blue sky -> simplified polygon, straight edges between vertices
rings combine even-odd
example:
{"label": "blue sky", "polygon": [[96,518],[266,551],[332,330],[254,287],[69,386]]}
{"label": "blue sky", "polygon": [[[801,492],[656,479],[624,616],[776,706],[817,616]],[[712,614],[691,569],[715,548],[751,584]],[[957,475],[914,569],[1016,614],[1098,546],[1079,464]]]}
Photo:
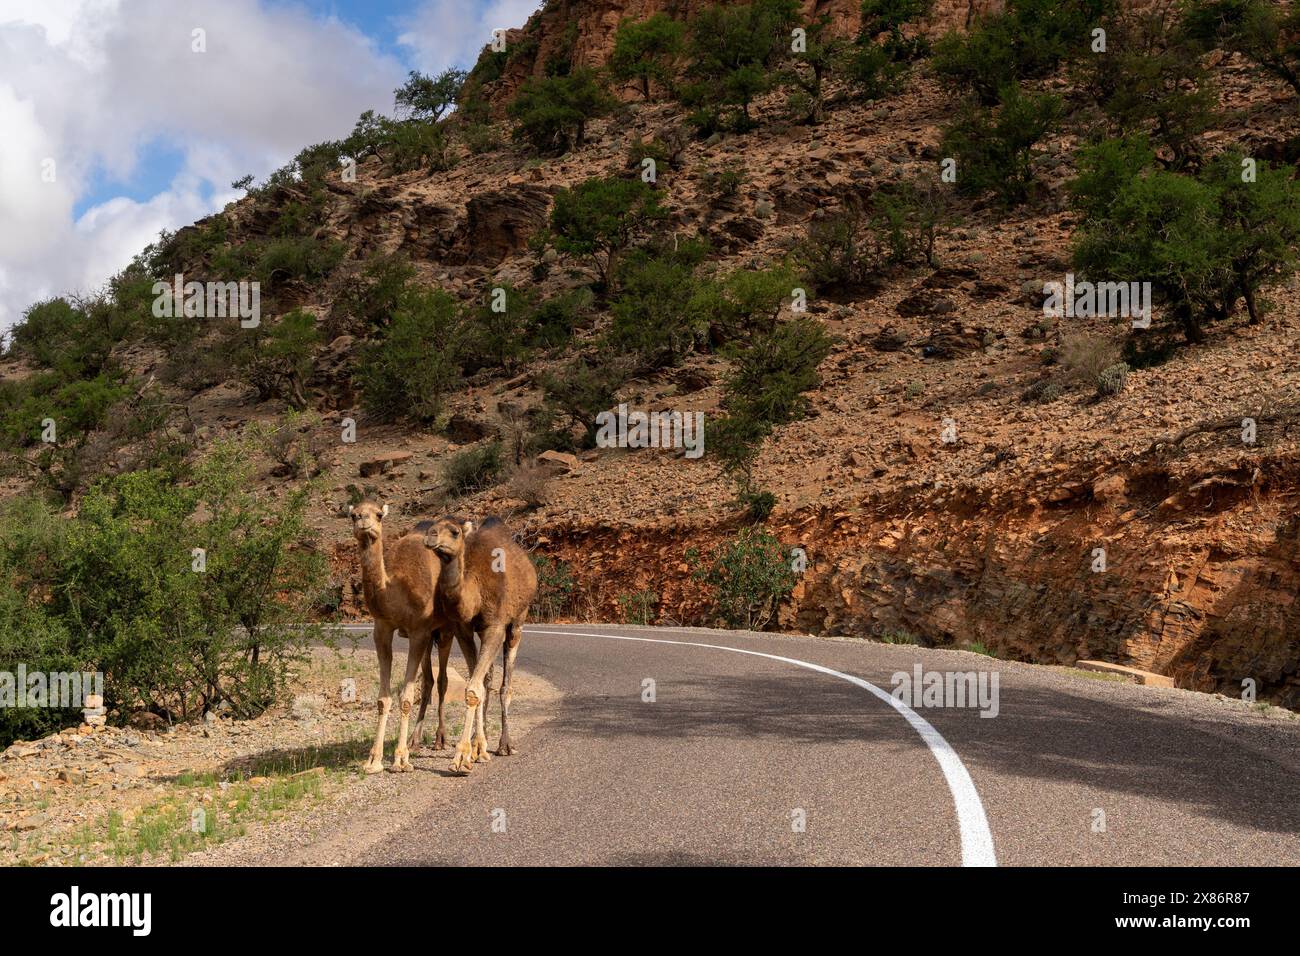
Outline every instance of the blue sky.
{"label": "blue sky", "polygon": [[[29,304],[54,295],[92,293],[164,229],[174,229],[218,210],[239,195],[228,184],[248,172],[260,179],[309,144],[346,135],[363,109],[392,112],[392,91],[412,68],[428,72],[471,64],[495,28],[521,26],[541,0],[0,0],[0,291],[0,331],[14,323]],[[203,49],[195,50],[195,30],[203,32]]]}

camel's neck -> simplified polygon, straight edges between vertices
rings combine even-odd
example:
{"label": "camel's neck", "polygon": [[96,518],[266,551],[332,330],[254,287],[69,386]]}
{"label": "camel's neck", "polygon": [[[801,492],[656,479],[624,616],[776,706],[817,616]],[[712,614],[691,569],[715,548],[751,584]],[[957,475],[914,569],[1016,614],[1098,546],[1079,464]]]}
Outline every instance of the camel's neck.
{"label": "camel's neck", "polygon": [[439,573],[438,588],[445,599],[448,606],[458,612],[460,617],[472,617],[473,591],[472,582],[466,579],[463,553],[452,560],[443,564]]}
{"label": "camel's neck", "polygon": [[363,578],[363,587],[370,602],[382,603],[389,582],[385,566],[382,537],[358,542]]}

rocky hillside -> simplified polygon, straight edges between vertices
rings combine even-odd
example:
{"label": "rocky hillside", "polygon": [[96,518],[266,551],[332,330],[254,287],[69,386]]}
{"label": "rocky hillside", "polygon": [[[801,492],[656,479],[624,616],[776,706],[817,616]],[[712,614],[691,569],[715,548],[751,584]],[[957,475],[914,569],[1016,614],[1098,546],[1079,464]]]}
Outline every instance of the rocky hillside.
{"label": "rocky hillside", "polygon": [[[819,633],[914,639],[931,645],[981,645],[1002,656],[1054,664],[1099,657],[1175,676],[1180,686],[1237,695],[1248,678],[1265,698],[1300,707],[1300,445],[1291,415],[1300,381],[1294,278],[1274,290],[1264,318],[1227,317],[1196,345],[1161,337],[1162,361],[1133,362],[1116,395],[1080,386],[1061,357],[1070,347],[1118,356],[1134,336],[1120,318],[1086,317],[1044,321],[1042,283],[1065,279],[1080,218],[1068,191],[1086,135],[1079,76],[1066,66],[1025,86],[1061,95],[1072,111],[1033,150],[1034,197],[1010,208],[986,195],[954,195],[930,262],[888,268],[847,294],[809,296],[808,310],[834,337],[804,418],[777,427],[756,460],[754,483],[777,497],[766,527],[787,546],[804,548],[809,564],[778,614],[780,626]],[[316,450],[322,484],[313,519],[329,539],[346,609],[359,614],[355,556],[344,514],[360,492],[391,502],[403,524],[444,509],[509,516],[535,551],[567,566],[576,583],[559,613],[587,619],[624,619],[635,595],[651,595],[649,620],[704,623],[708,604],[687,552],[711,553],[749,522],[715,458],[659,449],[542,448],[519,439],[521,425],[543,402],[545,377],[595,348],[611,317],[599,291],[571,341],[509,366],[468,371],[435,422],[385,421],[367,412],[356,364],[368,334],[339,321],[366,269],[383,256],[408,260],[418,285],[441,288],[469,308],[504,286],[547,302],[593,285],[590,269],[542,240],[556,195],[592,177],[636,177],[638,149],[655,140],[681,146],[655,187],[667,215],[655,232],[707,238],[718,274],[762,269],[798,249],[813,226],[896,183],[937,179],[944,134],[962,99],[924,60],[890,96],[833,98],[821,124],[790,122],[780,92],[758,97],[754,130],[692,136],[685,107],[668,98],[629,103],[589,124],[584,144],[550,157],[505,142],[476,152],[455,142],[450,168],[397,171],[382,154],[362,159],[353,178],[331,170],[315,241],[339,244],[339,261],[317,276],[282,282],[274,301],[277,317],[302,308],[324,334],[303,385],[306,403],[321,419],[300,429]],[[1214,126],[1196,137],[1206,155],[1235,145],[1253,156],[1286,159],[1300,130],[1295,92],[1240,53],[1215,49],[1202,56],[1216,98]],[[528,45],[484,91],[503,105],[557,53],[591,68],[605,65],[620,21],[661,12],[690,17],[696,0],[555,0],[521,29]],[[140,381],[156,374],[171,400],[184,406],[198,444],[257,422],[282,422],[287,405],[234,376],[196,385],[174,371],[176,355],[153,342],[122,351]],[[674,366],[636,372],[616,395],[633,408],[704,412],[707,429],[720,418],[731,353],[704,346]],[[304,196],[292,182],[265,189],[176,238],[226,251],[271,236]],[[449,492],[446,465],[454,456],[497,440],[521,452],[485,487]],[[932,36],[971,23],[995,4],[939,2],[917,29]],[[805,2],[807,14],[829,13],[844,36],[858,33],[856,1]],[[262,477],[271,496],[306,477],[268,460]],[[741,174],[734,194],[717,189],[719,169]],[[210,270],[213,251],[198,251],[186,271]],[[356,442],[336,441],[346,419],[356,421]],[[1240,438],[1246,416],[1259,426],[1253,444]],[[127,467],[125,450],[106,467]],[[27,374],[17,359],[5,374]]]}
{"label": "rocky hillside", "polygon": [[[520,50],[510,61],[500,80],[492,85],[489,97],[500,106],[508,102],[526,78],[544,75],[547,63],[557,56],[572,60],[577,65],[598,68],[608,63],[619,24],[626,19],[640,21],[660,13],[687,20],[710,5],[706,0],[560,0],[548,3],[522,27],[508,34],[508,43]],[[965,30],[980,17],[1001,11],[1002,0],[938,0],[914,30],[935,38],[951,30]],[[837,35],[855,36],[861,27],[860,0],[800,0],[804,19],[828,16]]]}

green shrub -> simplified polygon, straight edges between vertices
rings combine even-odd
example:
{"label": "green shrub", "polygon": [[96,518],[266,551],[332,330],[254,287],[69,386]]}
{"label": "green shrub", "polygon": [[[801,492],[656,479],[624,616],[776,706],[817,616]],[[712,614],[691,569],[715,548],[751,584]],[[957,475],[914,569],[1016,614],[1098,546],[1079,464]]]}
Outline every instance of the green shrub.
{"label": "green shrub", "polygon": [[346,285],[334,299],[327,324],[332,337],[346,332],[367,332],[387,324],[416,273],[407,258],[400,253],[385,254],[375,253],[368,260],[363,270]]}
{"label": "green shrub", "polygon": [[658,617],[659,595],[648,589],[618,596],[618,601],[625,623],[643,626],[653,624]]}
{"label": "green shrub", "polygon": [[454,454],[444,462],[442,470],[444,488],[452,497],[460,497],[492,486],[499,480],[502,470],[502,447],[500,441],[490,441]]}
{"label": "green shrub", "polygon": [[1115,198],[1136,176],[1155,165],[1155,154],[1146,136],[1140,134],[1127,137],[1103,140],[1081,148],[1076,158],[1077,176],[1067,184],[1074,207],[1086,222],[1105,218]]}
{"label": "green shrub", "polygon": [[739,268],[716,281],[702,283],[692,307],[709,322],[711,341],[722,342],[738,339],[752,331],[765,331],[774,328],[783,305],[788,303],[799,281],[794,265],[785,262],[764,268]]}
{"label": "green shrub", "polygon": [[949,220],[946,192],[932,181],[915,182],[905,181],[883,184],[872,197],[872,207],[867,223],[886,262],[898,265],[926,264],[935,267],[935,246],[938,236]]}
{"label": "green shrub", "polygon": [[1300,10],[1293,5],[1287,10],[1265,0],[1192,0],[1184,5],[1183,26],[1187,36],[1206,45],[1219,44],[1226,49],[1241,53],[1272,75],[1282,80],[1296,92],[1300,94]]}
{"label": "green shrub", "polygon": [[463,70],[448,68],[435,77],[415,71],[411,71],[405,84],[394,91],[395,105],[399,112],[409,117],[436,123],[455,105],[468,74]]}
{"label": "green shrub", "polygon": [[934,49],[933,67],[941,78],[959,84],[973,92],[984,106],[995,105],[1006,90],[1023,79],[1047,76],[1063,61],[1090,53],[1091,32],[1116,5],[1114,0],[1008,0],[1004,12],[985,18],[966,34],[951,32],[939,40]]}
{"label": "green shrub", "polygon": [[700,242],[684,241],[671,248],[665,245],[651,249],[635,249],[620,265],[618,286],[620,293],[611,306],[610,344],[617,351],[635,355],[644,366],[654,369],[675,366],[696,347],[707,328],[699,309],[699,283],[695,274],[706,253],[706,247]]}
{"label": "green shrub", "polygon": [[747,344],[728,350],[734,365],[723,385],[723,402],[730,415],[750,418],[775,426],[801,419],[808,409],[804,393],[816,387],[819,382],[817,368],[830,352],[832,341],[822,322],[807,316],[798,316],[753,336]]}
{"label": "green shrub", "polygon": [[524,84],[508,107],[509,114],[517,122],[513,137],[543,155],[557,155],[584,145],[587,123],[610,112],[616,104],[592,70],[581,69],[568,76],[556,76],[532,79]]}
{"label": "green shrub", "polygon": [[1032,95],[1023,93],[1013,85],[1003,91],[1000,105],[991,109],[969,105],[944,132],[942,147],[944,154],[957,159],[957,188],[966,193],[995,192],[1008,206],[1028,200],[1034,182],[1033,161],[1037,143],[1057,128],[1062,112],[1061,99],[1051,94]]}
{"label": "green shrub", "polygon": [[568,562],[535,553],[532,557],[538,576],[538,587],[533,606],[535,611],[534,618],[540,622],[549,622],[571,612],[577,592],[577,584]]}
{"label": "green shrub", "polygon": [[367,409],[382,419],[410,418],[422,422],[432,422],[441,411],[445,397],[461,379],[462,321],[458,303],[442,290],[410,289],[403,295],[391,322],[378,341],[370,343],[363,349],[357,375],[362,388],[362,401]]}
{"label": "green shrub", "polygon": [[1214,123],[1218,98],[1206,67],[1202,66],[1199,48],[1166,22],[1169,10],[1158,8],[1147,11],[1127,11],[1106,21],[1108,52],[1083,59],[1077,72],[1080,85],[1094,98],[1104,115],[1110,132],[1123,135],[1147,133],[1172,154],[1172,165],[1181,168],[1198,156],[1197,137]]}
{"label": "green shrub", "polygon": [[687,551],[687,560],[693,567],[693,577],[712,589],[713,612],[717,620],[731,628],[762,631],[775,619],[780,602],[792,592],[796,579],[787,550],[775,537],[758,528],[744,528],[734,538],[720,545],[713,553],[712,559],[706,563],[695,548]]}
{"label": "green shrub", "polygon": [[864,216],[859,205],[851,204],[845,208],[810,222],[806,236],[795,248],[794,257],[807,281],[816,289],[826,294],[849,292],[862,288],[875,273],[880,264],[877,248],[865,228]]}
{"label": "green shrub", "polygon": [[1096,388],[1098,396],[1111,396],[1119,394],[1123,391],[1130,368],[1126,363],[1118,362],[1103,369],[1096,379]]}
{"label": "green shrub", "polygon": [[732,165],[719,168],[706,166],[701,173],[699,178],[702,193],[714,201],[726,201],[735,197],[747,180],[747,173],[743,168]]}
{"label": "green shrub", "polygon": [[578,358],[556,373],[546,373],[540,378],[544,396],[543,419],[545,424],[556,430],[554,438],[558,445],[572,446],[570,434],[574,429],[581,429],[581,447],[594,447],[597,428],[596,415],[612,407],[616,402],[617,391],[626,381],[629,373],[625,363],[605,355],[594,359]]}
{"label": "green shrub", "polygon": [[1238,300],[1244,300],[1252,322],[1260,321],[1259,290],[1294,271],[1300,234],[1300,190],[1286,171],[1259,164],[1254,182],[1244,182],[1242,157],[1224,153],[1206,166],[1199,179],[1160,170],[1133,177],[1117,191],[1107,206],[1075,234],[1074,259],[1077,268],[1093,280],[1150,281],[1156,296],[1168,303],[1166,312],[1182,329],[1190,342],[1204,340],[1204,322],[1232,315]]}
{"label": "green shrub", "polygon": [[672,88],[674,63],[683,50],[686,25],[662,13],[657,13],[645,20],[626,19],[621,21],[615,35],[614,46],[608,65],[611,75],[620,82],[636,84],[646,102],[651,100],[652,84],[668,89]]}
{"label": "green shrub", "polygon": [[572,339],[574,332],[586,319],[586,315],[595,299],[589,288],[585,286],[550,297],[537,305],[532,314],[527,343],[535,348],[555,349],[567,345]]}
{"label": "green shrub", "polygon": [[311,238],[274,240],[260,247],[255,276],[269,289],[290,280],[315,281],[328,276],[343,257],[347,250],[346,245],[335,241],[320,241]]}
{"label": "green shrub", "polygon": [[320,343],[320,335],[314,315],[296,308],[271,325],[262,324],[252,331],[247,346],[240,355],[240,372],[242,378],[257,390],[260,401],[277,398],[287,401],[296,409],[303,409],[308,405],[304,387],[312,372],[315,352]]}
{"label": "green shrub", "polygon": [[486,301],[466,313],[462,341],[462,365],[467,374],[484,369],[502,369],[510,372],[528,357],[528,345],[534,313],[531,297],[507,284],[489,287]]}
{"label": "green shrub", "polygon": [[785,85],[793,87],[787,101],[787,106],[796,122],[818,124],[825,119],[825,84],[827,79],[842,63],[846,43],[832,33],[832,22],[829,14],[823,14],[805,25],[804,51],[792,53],[790,67],[784,75]]}
{"label": "green shrub", "polygon": [[550,219],[550,227],[555,246],[560,252],[585,258],[594,266],[604,287],[608,289],[621,254],[650,224],[665,218],[666,212],[660,207],[654,190],[641,179],[590,178],[570,189],[563,189],[556,195]]}
{"label": "green shrub", "polygon": [[91,378],[66,381],[57,373],[39,374],[14,383],[4,383],[6,387],[0,393],[0,438],[9,448],[36,445],[41,439],[45,419],[53,419],[58,445],[82,445],[91,433],[105,426],[111,408],[128,394],[129,390],[120,372],[102,372]]}
{"label": "green shrub", "polygon": [[695,124],[702,127],[715,126],[724,122],[719,116],[720,107],[729,107],[737,111],[725,124],[742,130],[752,127],[751,104],[757,96],[767,91],[780,76],[778,67],[790,50],[790,30],[797,22],[798,4],[793,0],[754,0],[745,4],[715,4],[702,10],[692,22],[689,49],[691,60],[690,72],[694,81],[687,93],[687,104],[703,108],[706,122]]}
{"label": "green shrub", "polygon": [[710,450],[726,476],[736,483],[739,503],[760,521],[775,501],[753,485],[753,469],[762,445],[774,427],[794,421],[806,414],[807,404],[802,394],[818,385],[817,367],[830,351],[831,339],[820,322],[807,317],[798,317],[754,335],[746,346],[734,346],[728,351],[734,365],[723,386],[723,404],[728,414],[711,427]]}
{"label": "green shrub", "polygon": [[881,98],[896,89],[909,63],[928,53],[928,43],[923,35],[912,37],[905,36],[904,27],[927,16],[933,0],[863,0],[861,7],[861,27],[852,47],[846,52],[845,73],[858,92],[869,99]]}
{"label": "green shrub", "polygon": [[[318,631],[301,625],[324,592],[328,568],[304,521],[310,489],[302,488],[275,502],[259,500],[250,490],[249,447],[221,443],[180,483],[170,471],[138,471],[101,482],[87,493],[75,518],[61,520],[31,500],[8,505],[0,516],[0,669],[13,670],[20,660],[30,669],[101,672],[110,721],[122,723],[130,713],[145,710],[173,720],[195,719],[224,701],[236,717],[255,717],[274,701]],[[79,711],[53,711],[36,718],[7,709],[0,713],[0,735],[32,734],[81,721]],[[204,570],[195,570],[194,548],[203,549]]]}
{"label": "green shrub", "polygon": [[93,297],[75,301],[64,298],[56,298],[36,303],[25,310],[22,320],[10,331],[11,351],[39,367],[56,371],[63,377],[70,379],[96,375],[109,368],[112,349],[130,336],[137,324],[132,314],[119,307],[110,298]]}
{"label": "green shrub", "polygon": [[478,155],[498,150],[505,144],[500,132],[495,126],[488,122],[466,122],[458,125],[459,132],[462,142],[471,154]]}
{"label": "green shrub", "polygon": [[904,62],[914,60],[927,54],[929,45],[923,34],[909,38],[904,32],[904,27],[912,25],[928,16],[934,0],[863,0],[860,5],[861,27],[858,39],[859,44],[875,41],[884,33],[885,37],[881,46],[894,62]]}

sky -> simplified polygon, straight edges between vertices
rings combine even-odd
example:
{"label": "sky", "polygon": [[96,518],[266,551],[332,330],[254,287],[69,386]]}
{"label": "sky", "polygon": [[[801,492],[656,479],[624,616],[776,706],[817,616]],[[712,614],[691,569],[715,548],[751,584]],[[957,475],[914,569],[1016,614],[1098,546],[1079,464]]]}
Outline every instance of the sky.
{"label": "sky", "polygon": [[470,67],[495,28],[521,26],[542,0],[0,0],[0,332],[16,323],[30,304],[58,295],[93,293],[163,231],[192,223],[242,195],[229,184],[250,172],[259,181],[309,144],[345,137],[364,109],[392,113],[392,93],[412,69],[434,74],[449,66]]}

